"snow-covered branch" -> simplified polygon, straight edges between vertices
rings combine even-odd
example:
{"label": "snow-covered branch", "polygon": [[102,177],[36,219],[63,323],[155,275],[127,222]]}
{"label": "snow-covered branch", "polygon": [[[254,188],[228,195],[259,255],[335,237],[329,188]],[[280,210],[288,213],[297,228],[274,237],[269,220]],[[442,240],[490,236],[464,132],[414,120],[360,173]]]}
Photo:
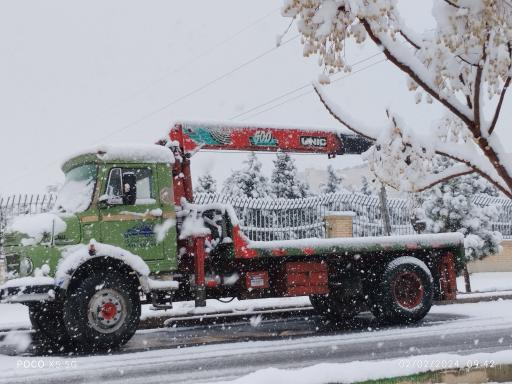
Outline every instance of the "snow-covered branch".
{"label": "snow-covered branch", "polygon": [[[464,133],[464,139],[444,145],[442,140],[434,135],[435,139],[430,143],[414,143],[413,135],[405,132],[402,126],[397,129],[388,125],[378,129],[368,127],[345,114],[335,103],[327,101],[326,95],[316,86],[317,93],[328,110],[336,119],[355,132],[378,141],[383,132],[402,146],[404,151],[416,155],[419,162],[422,157],[421,152],[443,154],[463,164],[452,172],[456,174],[472,169],[489,180],[508,196],[512,198],[512,167],[506,163],[505,151],[494,133],[512,76],[512,8],[503,0],[433,0],[433,16],[436,22],[436,28],[419,34],[409,29],[399,13],[397,0],[284,0],[283,16],[295,18],[304,43],[304,56],[318,55],[325,71],[330,74],[341,70],[350,71],[350,67],[344,60],[343,52],[348,38],[360,44],[368,38],[380,48],[390,62],[408,76],[410,89],[422,88],[430,97],[436,100],[461,122]],[[484,115],[485,102],[497,100],[496,108],[488,120]]]}
{"label": "snow-covered branch", "polygon": [[[388,125],[378,128],[365,125],[353,117],[337,103],[330,99],[324,87],[318,84],[314,84],[314,88],[324,106],[335,119],[354,132],[372,140],[376,143],[365,155],[373,171],[381,181],[397,189],[413,192],[421,191],[450,178],[476,172],[494,185],[505,194],[510,196],[508,186],[499,175],[486,157],[473,156],[480,150],[469,138],[463,129],[463,124],[458,120],[447,118],[442,122],[435,133],[437,140],[427,140],[418,136],[413,130],[407,129],[406,125],[395,116],[389,116]],[[433,156],[437,154],[447,157],[458,162],[442,172],[434,174],[432,167]]]}

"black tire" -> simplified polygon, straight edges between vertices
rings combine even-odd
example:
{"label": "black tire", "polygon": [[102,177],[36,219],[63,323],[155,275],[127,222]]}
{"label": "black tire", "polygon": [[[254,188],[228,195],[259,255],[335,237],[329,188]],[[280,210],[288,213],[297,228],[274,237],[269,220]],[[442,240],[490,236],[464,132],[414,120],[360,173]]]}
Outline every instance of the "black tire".
{"label": "black tire", "polygon": [[77,281],[70,289],[64,304],[64,319],[67,332],[72,340],[84,350],[91,351],[104,351],[116,348],[126,343],[133,335],[137,329],[139,324],[141,309],[139,293],[133,275],[129,275],[110,271],[97,271],[94,275],[86,276]]}
{"label": "black tire", "polygon": [[335,322],[347,322],[351,320],[360,312],[360,308],[357,304],[350,302],[350,300],[334,292],[332,292],[326,295],[311,295],[309,298],[314,309],[321,315]]}
{"label": "black tire", "polygon": [[376,318],[385,323],[404,324],[416,322],[424,318],[431,308],[433,300],[433,278],[427,266],[419,259],[412,257],[399,257],[389,263],[377,279],[376,284],[368,293],[368,304],[371,311]]}
{"label": "black tire", "polygon": [[29,305],[29,316],[33,329],[35,332],[35,341],[36,341],[46,347],[66,347],[71,343],[65,325],[63,316],[62,303],[57,302],[55,303],[36,303]]}

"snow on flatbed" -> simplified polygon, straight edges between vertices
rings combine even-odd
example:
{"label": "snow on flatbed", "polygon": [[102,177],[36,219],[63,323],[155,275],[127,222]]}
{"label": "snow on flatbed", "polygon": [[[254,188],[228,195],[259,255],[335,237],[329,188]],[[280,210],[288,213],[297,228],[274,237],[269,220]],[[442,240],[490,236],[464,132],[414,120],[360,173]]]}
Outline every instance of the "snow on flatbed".
{"label": "snow on flatbed", "polygon": [[354,237],[338,238],[328,238],[324,239],[316,238],[293,240],[259,241],[253,241],[249,242],[248,248],[268,250],[282,248],[294,249],[309,248],[356,248],[361,250],[378,247],[383,249],[390,248],[413,246],[430,247],[435,247],[439,248],[447,246],[458,246],[463,244],[464,237],[462,233],[455,232],[453,233],[426,234],[395,236]]}

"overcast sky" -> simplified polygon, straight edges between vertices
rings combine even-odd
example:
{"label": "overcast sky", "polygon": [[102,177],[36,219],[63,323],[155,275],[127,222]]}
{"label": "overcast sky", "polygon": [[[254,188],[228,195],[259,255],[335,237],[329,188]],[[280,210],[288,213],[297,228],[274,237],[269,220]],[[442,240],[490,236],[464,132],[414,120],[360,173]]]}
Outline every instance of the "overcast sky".
{"label": "overcast sky", "polygon": [[[260,105],[315,80],[320,71],[316,58],[303,58],[301,45],[294,25],[283,39],[291,41],[268,53],[276,45],[276,36],[285,30],[290,21],[280,16],[280,0],[159,1],[73,1],[69,0],[23,1],[0,0],[0,133],[0,194],[40,191],[46,186],[62,180],[59,164],[69,153],[102,142],[152,142],[165,135],[170,123],[175,119],[228,120],[242,113],[235,121],[269,124],[332,126],[337,124],[326,112],[313,94],[303,89],[254,109]],[[383,122],[386,107],[403,116],[408,124],[423,131],[441,117],[445,110],[435,104],[417,106],[407,89],[404,76],[378,55],[354,66],[352,74],[330,86],[332,94],[356,115],[371,123]],[[208,153],[197,154],[192,161],[195,176],[209,170],[220,182],[235,168],[239,167],[244,154]],[[431,3],[424,0],[403,0],[400,9],[416,30],[432,28]],[[354,64],[379,52],[369,43],[363,46],[349,45],[346,51],[347,61]],[[503,117],[497,130],[506,146],[512,139],[511,133],[503,132],[512,120],[512,104],[509,94],[503,109]],[[329,163],[325,157],[296,156],[298,167],[326,167]],[[361,162],[355,155],[329,160],[337,168]],[[270,172],[272,155],[262,155],[265,171]],[[254,59],[249,65],[237,68]]]}

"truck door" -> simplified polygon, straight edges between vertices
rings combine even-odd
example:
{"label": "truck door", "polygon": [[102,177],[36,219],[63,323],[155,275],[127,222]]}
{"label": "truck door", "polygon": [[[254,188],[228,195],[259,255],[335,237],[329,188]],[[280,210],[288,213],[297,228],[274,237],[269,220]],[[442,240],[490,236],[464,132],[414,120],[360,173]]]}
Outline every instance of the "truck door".
{"label": "truck door", "polygon": [[[155,166],[151,165],[137,167],[126,165],[128,166],[114,166],[109,171],[106,187],[100,200],[104,203],[100,205],[101,242],[123,248],[141,257],[145,260],[160,260],[164,258],[164,242],[158,243],[154,230],[156,224],[161,224],[163,220],[158,197],[156,192],[157,186]],[[126,199],[127,185],[123,183],[123,178],[134,180],[136,188],[134,198]]]}

